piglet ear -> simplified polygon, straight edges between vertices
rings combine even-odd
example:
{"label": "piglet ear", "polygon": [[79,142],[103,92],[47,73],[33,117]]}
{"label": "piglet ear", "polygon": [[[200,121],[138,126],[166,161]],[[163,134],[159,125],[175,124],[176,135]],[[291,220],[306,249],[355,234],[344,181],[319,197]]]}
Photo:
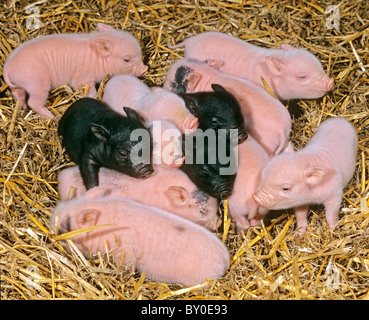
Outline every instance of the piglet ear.
{"label": "piglet ear", "polygon": [[291,50],[295,50],[296,48],[291,45],[287,44],[281,44],[280,48],[284,50],[288,50],[287,51]]}
{"label": "piglet ear", "polygon": [[112,49],[112,44],[110,41],[103,39],[95,39],[93,43],[93,44],[98,56],[105,58],[111,55]]}
{"label": "piglet ear", "polygon": [[266,64],[270,71],[271,72],[276,75],[281,75],[282,72],[281,71],[283,66],[283,62],[280,60],[274,57],[268,56],[266,56],[265,59]]}
{"label": "piglet ear", "polygon": [[123,107],[123,109],[127,115],[128,118],[136,121],[143,122],[144,122],[144,120],[142,116],[134,110],[132,108],[128,107]]}
{"label": "piglet ear", "polygon": [[188,205],[190,196],[188,192],[184,188],[177,186],[170,186],[167,191],[166,195],[173,206],[177,207],[181,207],[187,205]]}
{"label": "piglet ear", "polygon": [[198,100],[195,96],[186,94],[180,94],[180,95],[183,99],[185,102],[186,106],[191,113],[196,116],[198,116]]}
{"label": "piglet ear", "polygon": [[205,59],[204,63],[213,68],[218,69],[223,65],[224,65],[224,61],[222,59],[218,58],[210,58],[206,60]]}
{"label": "piglet ear", "polygon": [[195,91],[197,85],[201,78],[201,75],[199,73],[195,72],[191,72],[186,78],[185,80],[187,80],[187,92],[194,92],[194,89]]}
{"label": "piglet ear", "polygon": [[112,27],[103,23],[97,23],[97,25],[98,31],[103,32],[108,32],[116,30]]}
{"label": "piglet ear", "polygon": [[212,89],[216,92],[226,92],[226,89],[222,86],[219,84],[211,84]]}
{"label": "piglet ear", "polygon": [[109,130],[104,127],[104,126],[92,123],[91,122],[90,127],[92,132],[95,136],[96,137],[101,141],[105,141],[109,139],[110,138],[110,134]]}
{"label": "piglet ear", "polygon": [[101,213],[99,210],[95,209],[87,209],[83,211],[77,216],[77,226],[80,228],[85,228],[93,226],[95,226],[98,217]]}
{"label": "piglet ear", "polygon": [[323,167],[316,166],[312,166],[307,168],[306,167],[304,174],[306,183],[312,187],[316,186],[323,183],[327,180],[333,175],[335,171],[331,169]]}

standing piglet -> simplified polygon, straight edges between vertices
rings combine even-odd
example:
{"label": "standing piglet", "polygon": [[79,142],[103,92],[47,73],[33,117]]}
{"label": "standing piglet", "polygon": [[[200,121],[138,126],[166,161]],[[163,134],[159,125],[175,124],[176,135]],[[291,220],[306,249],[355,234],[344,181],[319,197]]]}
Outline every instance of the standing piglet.
{"label": "standing piglet", "polygon": [[[60,233],[105,224],[114,224],[72,237],[73,242],[85,256],[108,250],[110,255],[117,263],[121,261],[123,266],[134,266],[141,273],[145,272],[147,277],[155,281],[170,283],[178,283],[188,287],[204,282],[207,278],[215,279],[224,275],[229,265],[229,255],[226,248],[220,240],[208,230],[190,221],[172,214],[166,211],[144,205],[127,199],[110,197],[103,198],[87,196],[83,198],[60,202],[55,209],[50,222],[50,226],[55,229],[55,217],[57,212],[59,222],[58,229]],[[96,192],[95,188],[91,191]]]}
{"label": "standing piglet", "polygon": [[[121,173],[105,168],[99,169],[99,187],[111,190],[111,195],[117,197],[122,197],[131,199],[147,205],[153,206],[173,213],[193,221],[211,230],[216,230],[221,222],[217,215],[218,207],[218,203],[216,199],[199,190],[186,174],[178,170],[170,170],[160,166],[154,166],[154,173],[146,179],[137,179]],[[86,190],[83,184],[77,165],[69,168],[62,170],[58,178],[58,189],[60,200],[66,200],[70,195],[71,188],[73,188],[76,197],[81,197],[85,194]]]}
{"label": "standing piglet", "polygon": [[183,99],[172,93],[162,89],[157,88],[153,91],[137,78],[129,75],[120,75],[114,77],[108,81],[105,87],[103,98],[104,102],[117,112],[124,113],[122,106],[127,106],[137,111],[143,118],[147,127],[153,120],[165,120],[170,121],[175,124],[178,129],[182,132],[193,132],[198,126],[198,119],[187,110]]}
{"label": "standing piglet", "polygon": [[280,49],[271,49],[255,46],[235,37],[219,32],[206,32],[189,38],[175,46],[173,48],[185,47],[185,57],[206,62],[210,65],[216,67],[221,71],[245,79],[252,81],[263,87],[263,83],[261,79],[262,76],[279,99],[285,100],[301,98],[310,99],[321,97],[333,88],[334,79],[327,76],[323,69],[319,60],[312,54],[306,50],[294,48],[293,46],[286,44],[282,44]]}
{"label": "standing piglet", "polygon": [[263,217],[267,214],[269,210],[258,205],[254,200],[252,196],[257,190],[260,184],[261,178],[261,173],[263,169],[267,164],[270,159],[264,149],[250,136],[246,141],[238,145],[238,169],[232,195],[228,198],[228,205],[231,217],[235,222],[238,231],[247,229],[251,226],[258,225]]}
{"label": "standing piglet", "polygon": [[288,147],[288,140],[291,128],[291,119],[289,113],[280,101],[272,96],[265,90],[253,82],[235,77],[221,72],[202,63],[187,59],[178,60],[168,71],[164,87],[165,89],[177,92],[178,88],[185,89],[187,93],[206,91],[212,91],[211,84],[218,84],[222,86],[236,98],[240,106],[244,119],[246,131],[266,150],[269,156],[273,156],[281,152]]}
{"label": "standing piglet", "polygon": [[[146,163],[133,163],[131,156],[132,148],[138,143],[131,140],[131,135],[134,130],[138,129],[142,131],[147,131],[141,122],[136,112],[129,108],[125,108],[127,117],[108,109],[107,106],[98,100],[90,98],[82,98],[71,105],[64,114],[60,121],[58,131],[59,135],[63,137],[63,144],[72,161],[78,164],[85,187],[89,189],[99,185],[98,172],[100,167],[106,167],[136,177],[146,177],[153,172],[153,168],[150,162],[151,159],[147,159]],[[147,148],[151,148],[151,142],[149,137],[146,142]]]}
{"label": "standing piglet", "polygon": [[[87,97],[96,97],[95,83],[100,81],[108,74],[132,74],[140,77],[148,68],[142,63],[141,49],[136,39],[127,32],[116,30],[105,24],[97,23],[98,32],[87,34],[59,34],[44,36],[31,40],[21,45],[10,54],[4,66],[4,79],[12,90],[14,98],[20,101],[20,107],[24,109],[28,106],[34,111],[47,118],[53,118],[52,114],[45,106],[49,91],[67,83],[75,89],[83,85],[89,85]],[[28,101],[25,100],[28,93]]]}
{"label": "standing piglet", "polygon": [[329,227],[333,228],[337,222],[344,187],[348,184],[354,173],[358,146],[358,140],[355,128],[344,118],[333,118],[323,122],[319,127],[315,135],[303,149],[293,153],[284,153],[277,156],[270,161],[263,171],[260,189],[252,196],[257,204],[268,209],[285,209],[294,207],[298,228],[301,234],[305,232],[308,226],[307,217],[309,204],[324,204],[326,212],[326,219]]}

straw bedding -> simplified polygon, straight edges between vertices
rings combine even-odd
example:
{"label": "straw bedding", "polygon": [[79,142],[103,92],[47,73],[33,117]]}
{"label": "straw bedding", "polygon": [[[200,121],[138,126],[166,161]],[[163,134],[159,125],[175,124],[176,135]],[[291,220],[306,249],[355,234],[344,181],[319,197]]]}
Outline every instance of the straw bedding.
{"label": "straw bedding", "polygon": [[[310,227],[305,236],[300,239],[295,236],[295,218],[290,211],[272,213],[261,227],[250,228],[247,232],[237,235],[228,215],[220,208],[224,223],[217,233],[224,241],[232,258],[229,270],[224,277],[190,288],[153,282],[129,269],[118,268],[101,255],[90,260],[82,258],[77,249],[70,255],[62,247],[48,225],[48,219],[58,200],[57,189],[57,175],[61,169],[71,164],[60,144],[57,134],[57,123],[43,120],[34,113],[27,116],[29,110],[18,110],[4,79],[0,77],[0,241],[1,299],[220,299],[369,299],[369,214],[368,203],[369,114],[368,105],[369,85],[368,66],[369,28],[369,1],[334,1],[339,7],[339,28],[329,30],[327,23],[334,12],[324,13],[332,1],[297,0],[275,1],[142,1],[94,0],[22,1],[10,0],[0,7],[0,64],[2,65],[11,51],[22,42],[46,34],[66,32],[89,32],[95,30],[98,21],[132,32],[142,44],[144,61],[150,69],[142,78],[149,85],[163,85],[166,72],[172,63],[183,56],[183,50],[170,50],[168,46],[200,32],[215,30],[231,34],[254,44],[267,47],[278,47],[280,43],[287,43],[310,50],[319,58],[328,74],[336,79],[334,91],[320,99],[290,102],[287,106],[293,115],[291,139],[295,148],[302,148],[315,132],[320,122],[330,117],[343,116],[356,127],[360,139],[355,175],[345,191],[340,213],[340,220],[334,231],[328,228],[324,218],[324,208],[316,206],[311,209],[309,217]],[[83,94],[82,90],[74,91],[65,85],[50,93],[47,106],[59,118],[69,105]],[[32,13],[41,23],[40,28],[32,28]],[[101,97],[104,81],[98,90]]]}

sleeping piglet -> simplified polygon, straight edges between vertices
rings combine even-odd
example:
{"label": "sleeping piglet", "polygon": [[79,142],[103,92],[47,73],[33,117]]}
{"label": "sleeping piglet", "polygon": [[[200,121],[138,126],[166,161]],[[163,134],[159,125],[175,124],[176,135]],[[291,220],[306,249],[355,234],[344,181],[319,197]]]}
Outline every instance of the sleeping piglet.
{"label": "sleeping piglet", "polygon": [[213,197],[219,199],[226,199],[231,195],[237,173],[237,147],[237,140],[235,135],[231,134],[227,135],[224,129],[218,130],[209,129],[205,131],[198,129],[193,133],[182,136],[182,147],[185,158],[185,162],[179,169],[184,172],[199,189]]}
{"label": "sleeping piglet", "polygon": [[[153,168],[150,162],[150,158],[145,161],[132,159],[132,150],[136,146],[137,142],[130,138],[135,130],[146,133],[148,137],[150,137],[149,133],[142,123],[137,113],[133,110],[127,107],[124,109],[128,116],[124,116],[111,110],[103,103],[97,99],[89,98],[82,98],[71,105],[64,114],[59,122],[58,133],[62,138],[64,147],[71,160],[78,164],[85,187],[89,189],[99,185],[98,172],[101,166],[116,170],[134,177],[141,178],[147,177],[153,172]],[[146,148],[151,149],[151,140],[148,138],[146,142]]]}
{"label": "sleeping piglet", "polygon": [[295,208],[296,221],[301,235],[306,231],[308,225],[307,218],[309,204],[324,204],[326,212],[326,221],[331,229],[336,225],[343,194],[343,188],[348,184],[354,173],[358,146],[358,140],[355,128],[345,118],[333,118],[322,122],[315,134],[305,147],[297,152],[280,154],[272,159],[263,170],[260,188],[253,196],[257,204],[268,209],[280,209]]}
{"label": "sleeping piglet", "polygon": [[152,139],[153,146],[152,157],[152,164],[158,164],[164,166],[168,168],[177,168],[183,165],[185,158],[182,152],[182,148],[181,133],[177,127],[171,122],[166,120],[155,120],[148,128],[150,132]]}
{"label": "sleeping piglet", "polygon": [[184,99],[186,106],[191,112],[194,115],[199,119],[199,128],[203,130],[212,129],[216,130],[221,129],[238,129],[238,144],[245,140],[248,136],[245,129],[244,120],[239,104],[235,97],[220,85],[216,84],[211,85],[213,91],[190,93],[178,93]]}
{"label": "sleeping piglet", "polygon": [[[182,171],[165,169],[164,167],[157,165],[153,174],[146,179],[137,179],[121,173],[105,168],[101,168],[99,172],[99,186],[111,190],[111,194],[117,197],[129,198],[138,202],[163,209],[193,221],[204,226],[209,229],[214,230],[218,228],[220,221],[217,215],[218,207],[217,200],[200,191]],[[62,201],[68,199],[70,188],[74,187],[74,193],[77,198],[85,195],[86,189],[83,184],[82,179],[77,166],[73,166],[61,171],[58,178],[59,182],[58,187],[59,196]]]}
{"label": "sleeping piglet", "polygon": [[252,196],[257,190],[260,184],[262,171],[269,161],[269,157],[263,148],[250,136],[249,136],[247,140],[238,145],[238,169],[235,181],[232,195],[228,198],[228,204],[230,215],[235,222],[238,231],[247,229],[251,226],[259,225],[263,217],[267,214],[269,210],[263,207],[260,207],[254,200]]}
{"label": "sleeping piglet", "polygon": [[306,50],[294,48],[293,46],[286,44],[282,44],[280,49],[271,49],[255,46],[233,36],[218,32],[206,32],[189,38],[171,48],[185,47],[185,57],[205,62],[217,68],[221,71],[245,79],[252,81],[264,87],[263,83],[260,77],[263,77],[268,84],[279,99],[284,100],[301,98],[310,99],[321,97],[333,88],[334,79],[327,76],[323,69],[319,60],[312,54]]}
{"label": "sleeping piglet", "polygon": [[229,255],[227,249],[219,239],[208,230],[190,221],[163,210],[138,203],[132,200],[122,198],[91,196],[91,192],[97,192],[99,188],[94,188],[85,197],[60,202],[55,209],[50,221],[50,226],[55,229],[56,214],[58,214],[58,229],[60,233],[106,224],[115,224],[110,226],[106,226],[73,237],[72,240],[82,253],[87,257],[98,252],[105,253],[108,249],[109,255],[116,262],[129,267],[133,266],[141,273],[145,272],[147,277],[155,281],[181,284],[185,286],[191,286],[204,282],[207,278],[215,279],[224,275],[229,265]]}
{"label": "sleeping piglet", "polygon": [[[74,90],[83,85],[90,85],[86,97],[96,97],[95,83],[100,81],[108,74],[132,74],[140,77],[148,68],[142,63],[141,49],[136,39],[130,33],[116,30],[105,24],[97,23],[98,32],[87,34],[58,34],[43,36],[29,41],[16,48],[8,57],[4,66],[4,79],[11,89],[15,99],[20,101],[20,107],[24,109],[28,106],[37,113],[47,118],[53,118],[52,114],[45,106],[49,91],[62,85],[69,84]],[[26,102],[26,94],[30,95]]]}
{"label": "sleeping piglet", "polygon": [[234,76],[223,73],[203,63],[187,59],[181,59],[172,65],[168,72],[164,86],[165,89],[177,92],[179,86],[181,92],[185,87],[186,93],[200,92],[205,91],[212,91],[211,84],[218,84],[222,86],[236,98],[240,106],[244,118],[244,122],[246,130],[267,152],[269,156],[273,156],[281,152],[288,147],[288,140],[291,128],[291,119],[288,111],[281,102],[259,86],[250,81],[238,78]]}
{"label": "sleeping piglet", "polygon": [[192,132],[198,127],[198,119],[188,111],[183,100],[178,96],[160,88],[155,88],[153,91],[137,78],[129,75],[119,75],[110,79],[105,86],[104,93],[102,100],[114,110],[120,113],[124,113],[122,106],[127,106],[135,110],[141,115],[147,126],[154,120],[168,120],[175,124],[178,129],[183,133]]}

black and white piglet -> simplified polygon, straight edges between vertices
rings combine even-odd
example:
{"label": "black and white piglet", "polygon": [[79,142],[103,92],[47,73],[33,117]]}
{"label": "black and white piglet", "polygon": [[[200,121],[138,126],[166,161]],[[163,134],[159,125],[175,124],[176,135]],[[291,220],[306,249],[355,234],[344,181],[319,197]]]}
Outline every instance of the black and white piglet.
{"label": "black and white piglet", "polygon": [[[105,104],[98,100],[90,98],[82,98],[71,105],[62,117],[59,123],[58,133],[62,138],[65,149],[71,160],[78,164],[84,184],[87,190],[99,185],[98,176],[99,167],[104,167],[121,172],[133,177],[142,178],[146,177],[154,171],[149,159],[148,163],[133,163],[131,157],[131,150],[139,142],[130,140],[132,130],[139,129],[146,130],[137,113],[128,107],[124,107],[127,117],[109,109]],[[151,148],[151,141],[149,141],[147,148]]]}

